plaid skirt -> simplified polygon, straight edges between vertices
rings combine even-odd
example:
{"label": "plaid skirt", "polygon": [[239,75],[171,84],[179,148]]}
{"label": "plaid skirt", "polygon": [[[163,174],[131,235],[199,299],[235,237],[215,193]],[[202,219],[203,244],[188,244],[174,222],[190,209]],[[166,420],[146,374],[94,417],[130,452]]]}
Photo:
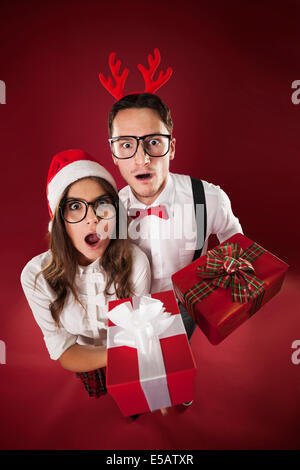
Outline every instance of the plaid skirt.
{"label": "plaid skirt", "polygon": [[90,397],[98,398],[103,395],[107,394],[106,383],[106,367],[102,367],[104,368],[99,368],[95,370],[86,372],[76,373],[76,377],[78,377],[82,382]]}

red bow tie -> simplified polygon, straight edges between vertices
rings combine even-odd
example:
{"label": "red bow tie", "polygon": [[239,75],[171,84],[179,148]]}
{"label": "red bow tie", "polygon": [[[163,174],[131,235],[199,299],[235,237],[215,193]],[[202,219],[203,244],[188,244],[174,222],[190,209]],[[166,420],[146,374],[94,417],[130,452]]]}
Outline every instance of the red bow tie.
{"label": "red bow tie", "polygon": [[169,218],[167,210],[165,206],[159,205],[157,206],[151,207],[147,209],[143,209],[131,208],[129,210],[129,215],[132,219],[141,218],[142,218],[149,215],[154,215],[165,220]]}

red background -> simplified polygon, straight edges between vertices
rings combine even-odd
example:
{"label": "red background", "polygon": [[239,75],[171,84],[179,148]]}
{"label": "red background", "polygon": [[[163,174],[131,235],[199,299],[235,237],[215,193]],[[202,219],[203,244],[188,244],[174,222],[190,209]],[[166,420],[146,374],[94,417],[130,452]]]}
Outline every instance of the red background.
{"label": "red background", "polygon": [[[300,143],[299,134],[300,107],[291,103],[292,82],[300,78],[299,29],[300,5],[295,1],[276,3],[269,1],[151,1],[115,1],[110,4],[88,1],[17,2],[2,1],[0,7],[0,79],[6,82],[6,105],[0,105],[1,205],[1,300],[0,339],[6,343],[8,363],[0,365],[0,447],[4,449],[31,448],[153,448],[299,448],[299,411],[300,367],[291,363],[291,343],[300,336],[298,280],[300,251],[294,246],[298,239],[298,191]],[[130,71],[125,91],[143,90],[143,81],[136,64],[147,64],[147,56],[156,46],[161,50],[163,70],[172,65],[174,74],[158,93],[171,108],[177,145],[171,171],[190,174],[221,186],[230,197],[234,211],[248,236],[290,264],[291,268],[282,292],[259,313],[218,347],[212,347],[198,330],[192,342],[198,367],[195,404],[183,414],[171,410],[169,416],[147,415],[132,423],[125,422],[110,396],[95,402],[87,397],[76,379],[48,358],[40,332],[33,319],[20,287],[19,278],[22,268],[31,257],[45,250],[48,218],[45,194],[45,184],[49,163],[55,153],[68,148],[82,148],[98,158],[114,175],[121,188],[123,183],[112,163],[107,142],[107,118],[113,99],[99,83],[98,72],[108,75],[108,55],[113,50]]]}

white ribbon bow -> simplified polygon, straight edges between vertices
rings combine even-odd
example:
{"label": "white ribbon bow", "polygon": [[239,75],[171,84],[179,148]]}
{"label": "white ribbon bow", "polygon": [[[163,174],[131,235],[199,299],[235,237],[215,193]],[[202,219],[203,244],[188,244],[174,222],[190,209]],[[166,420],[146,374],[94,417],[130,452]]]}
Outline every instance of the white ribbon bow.
{"label": "white ribbon bow", "polygon": [[145,296],[141,297],[133,297],[134,308],[130,302],[125,302],[119,305],[109,312],[108,316],[113,323],[123,329],[114,336],[114,343],[117,345],[123,345],[137,348],[141,354],[151,354],[155,343],[157,343],[158,338],[163,332],[169,328],[174,321],[175,316],[165,310],[163,304],[160,300]]}

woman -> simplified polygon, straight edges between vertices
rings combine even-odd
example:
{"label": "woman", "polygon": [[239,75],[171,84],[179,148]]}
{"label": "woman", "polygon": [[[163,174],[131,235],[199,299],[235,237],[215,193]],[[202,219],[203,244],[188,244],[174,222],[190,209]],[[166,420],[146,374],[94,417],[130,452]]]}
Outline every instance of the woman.
{"label": "woman", "polygon": [[150,293],[151,276],[149,263],[146,256],[137,246],[130,243],[126,236],[127,220],[118,199],[116,184],[110,173],[91,157],[81,150],[67,150],[54,156],[49,171],[47,183],[47,198],[51,220],[49,225],[50,237],[50,249],[30,260],[21,273],[21,281],[24,292],[35,318],[43,333],[45,342],[51,358],[59,361],[63,368],[76,372],[83,382],[90,396],[98,397],[106,393],[105,374],[107,358],[106,343],[107,321],[107,303],[111,300]]}

